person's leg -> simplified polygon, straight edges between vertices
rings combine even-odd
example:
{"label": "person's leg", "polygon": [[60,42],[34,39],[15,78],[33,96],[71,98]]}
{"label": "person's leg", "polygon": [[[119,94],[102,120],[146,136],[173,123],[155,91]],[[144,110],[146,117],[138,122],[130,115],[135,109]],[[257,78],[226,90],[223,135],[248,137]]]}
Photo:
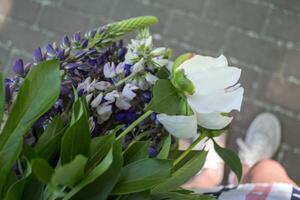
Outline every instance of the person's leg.
{"label": "person's leg", "polygon": [[[240,139],[241,138],[237,139],[237,143],[239,147],[239,156],[243,165],[243,175],[246,176],[248,172],[252,171],[252,167],[256,167],[260,161],[267,160],[271,159],[279,147],[281,136],[281,130],[279,120],[273,114],[269,113],[264,113],[257,116],[250,125],[247,131],[246,136],[244,140]],[[229,184],[237,184],[237,180],[232,172],[229,176]],[[270,171],[270,168],[265,169]]]}
{"label": "person's leg", "polygon": [[[208,150],[208,154],[204,165],[202,170],[196,175],[183,185],[181,186],[184,188],[189,189],[194,188],[192,189],[199,188],[210,188],[215,187],[219,185],[223,179],[224,169],[224,162],[218,155],[215,151],[213,147],[213,142],[209,140],[206,144],[202,143],[198,144],[195,148],[195,149],[199,150],[203,149],[204,145],[205,145]],[[226,142],[226,135],[224,134],[220,136],[215,138],[215,140],[220,146],[224,147]],[[190,145],[191,141],[186,140],[182,140],[179,144],[180,149],[185,149]]]}
{"label": "person's leg", "polygon": [[292,184],[296,186],[297,186],[295,182],[289,178],[289,177],[286,171],[282,165],[276,161],[272,160],[262,160],[256,164],[250,169],[248,171],[245,175],[243,179],[243,183],[271,183],[278,182]]}

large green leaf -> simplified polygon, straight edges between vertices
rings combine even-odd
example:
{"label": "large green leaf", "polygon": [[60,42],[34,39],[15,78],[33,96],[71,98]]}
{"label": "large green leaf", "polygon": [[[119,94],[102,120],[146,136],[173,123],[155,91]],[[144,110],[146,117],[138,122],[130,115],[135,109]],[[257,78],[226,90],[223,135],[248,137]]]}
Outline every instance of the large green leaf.
{"label": "large green leaf", "polygon": [[62,185],[67,186],[72,188],[76,183],[84,177],[84,172],[85,166],[87,162],[87,158],[81,155],[77,155],[72,161],[64,165],[58,167],[55,171],[52,177],[52,183],[56,185]]}
{"label": "large green leaf", "polygon": [[114,189],[112,193],[115,194],[126,194],[138,192],[153,188],[156,185],[164,181],[169,177],[171,173],[172,163],[170,160],[163,160],[146,158],[129,164],[122,169],[121,176],[118,183]]}
{"label": "large green leaf", "polygon": [[97,137],[92,139],[90,147],[90,153],[88,161],[86,168],[86,171],[90,172],[92,170],[96,167],[103,158],[107,155],[113,144],[115,140],[115,136],[114,134],[110,134],[108,135]]}
{"label": "large green leaf", "polygon": [[77,184],[64,198],[63,200],[67,200],[69,199],[86,186],[94,181],[101,176],[104,172],[108,170],[113,161],[113,149],[111,146],[111,149],[101,163],[92,170],[89,174],[84,177],[84,179]]}
{"label": "large green leaf", "polygon": [[65,130],[65,128],[63,128],[63,124],[61,118],[57,116],[53,120],[48,126],[43,133],[37,142],[34,148],[35,152],[41,157],[49,161],[53,159],[59,150],[60,146],[61,139]]}
{"label": "large green leaf", "polygon": [[160,151],[156,157],[156,158],[161,159],[166,159],[168,158],[171,146],[171,136],[169,133],[164,139],[162,147]]}
{"label": "large green leaf", "polygon": [[128,148],[123,154],[124,158],[124,165],[126,165],[130,163],[141,159],[148,158],[148,149],[149,145],[148,142],[135,142],[129,147]]}
{"label": "large green leaf", "polygon": [[198,153],[194,154],[195,155],[182,166],[180,168],[173,172],[171,177],[167,179],[163,182],[155,187],[152,191],[154,193],[160,193],[173,190],[176,189],[187,181],[197,173],[202,167],[205,161],[207,153],[206,151],[199,151]]}
{"label": "large green leaf", "polygon": [[84,102],[82,98],[80,98],[74,103],[73,108],[73,116],[71,124],[66,131],[63,136],[61,143],[61,150],[60,154],[61,164],[65,164],[69,162],[75,158],[78,154],[81,154],[87,157],[88,157],[91,140],[91,138],[89,130],[89,126],[86,108],[85,107]]}
{"label": "large green leaf", "polygon": [[169,80],[159,79],[155,84],[153,88],[153,97],[147,108],[149,110],[151,110],[158,113],[162,113],[170,115],[174,115],[179,114],[182,112],[181,106],[178,105],[180,105],[184,102],[177,92],[177,90],[172,84]]}
{"label": "large green leaf", "polygon": [[241,180],[242,174],[242,165],[240,160],[236,153],[229,149],[223,148],[220,146],[213,140],[214,142],[214,148],[217,153],[225,162],[236,175],[239,181]]}
{"label": "large green leaf", "polygon": [[17,158],[22,148],[23,135],[31,128],[32,124],[54,104],[59,95],[60,89],[60,82],[59,63],[56,59],[51,61],[46,61],[32,67],[26,78],[21,86],[16,100],[12,106],[11,112],[9,114],[7,121],[1,134],[0,135],[0,195],[3,195],[3,187],[5,184],[7,176],[10,170]]}
{"label": "large green leaf", "polygon": [[36,158],[31,161],[31,165],[33,173],[36,177],[38,179],[42,182],[46,184],[50,183],[52,175],[54,172],[53,168],[50,166],[46,160],[40,158]]}
{"label": "large green leaf", "polygon": [[3,115],[4,111],[5,99],[5,87],[3,75],[0,71],[0,128],[2,124]]}
{"label": "large green leaf", "polygon": [[120,141],[116,141],[113,146],[113,161],[108,170],[103,174],[91,183],[81,190],[74,196],[70,199],[83,200],[81,199],[98,200],[102,199],[105,200],[109,196],[113,188],[117,182],[120,175],[123,163],[122,150],[122,149]]}

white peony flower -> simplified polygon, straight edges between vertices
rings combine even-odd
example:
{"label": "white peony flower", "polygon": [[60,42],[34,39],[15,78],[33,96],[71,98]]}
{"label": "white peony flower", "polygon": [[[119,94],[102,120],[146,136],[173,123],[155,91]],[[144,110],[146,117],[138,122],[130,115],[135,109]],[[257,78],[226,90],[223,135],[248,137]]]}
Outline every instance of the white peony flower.
{"label": "white peony flower", "polygon": [[233,118],[223,114],[228,113],[233,110],[240,110],[243,97],[244,89],[237,83],[241,74],[241,69],[229,66],[226,57],[222,55],[216,58],[206,56],[194,55],[193,57],[183,62],[175,71],[184,70],[184,74],[192,83],[194,87],[194,91],[193,94],[186,94],[187,102],[195,114],[191,116],[173,116],[162,114],[158,114],[158,119],[169,132],[175,136],[181,138],[188,138],[197,134],[197,124],[208,129],[221,129],[227,126],[231,122]]}

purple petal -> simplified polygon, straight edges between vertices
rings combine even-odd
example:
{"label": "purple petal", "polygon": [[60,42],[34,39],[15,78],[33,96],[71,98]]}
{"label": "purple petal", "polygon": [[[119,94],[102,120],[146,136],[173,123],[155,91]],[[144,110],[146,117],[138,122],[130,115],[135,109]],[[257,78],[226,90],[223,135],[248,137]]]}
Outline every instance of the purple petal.
{"label": "purple petal", "polygon": [[77,52],[76,52],[75,56],[77,59],[80,58],[86,54],[86,51],[82,50]]}
{"label": "purple petal", "polygon": [[148,155],[151,157],[155,157],[157,153],[157,151],[155,147],[149,147],[148,150]]}
{"label": "purple petal", "polygon": [[9,79],[5,79],[5,99],[7,103],[9,103],[11,99],[11,93],[10,84],[13,82]]}
{"label": "purple petal", "polygon": [[68,63],[67,66],[66,64],[64,68],[70,70],[68,69],[73,69],[79,66],[81,64],[79,63]]}
{"label": "purple petal", "polygon": [[88,45],[88,40],[86,39],[85,39],[81,40],[80,44],[81,42],[81,47],[84,48],[86,48]]}
{"label": "purple petal", "polygon": [[125,48],[120,48],[118,51],[118,57],[119,59],[123,59],[127,51],[127,49]]}
{"label": "purple petal", "polygon": [[78,42],[79,44],[81,37],[81,33],[79,32],[77,32],[72,35],[72,39],[74,42]]}
{"label": "purple petal", "polygon": [[49,56],[54,57],[56,54],[56,52],[51,44],[48,44],[46,47],[46,51]]}
{"label": "purple petal", "polygon": [[16,74],[23,75],[24,73],[24,66],[23,61],[22,59],[17,59],[15,62],[14,66],[13,64],[13,70]]}
{"label": "purple petal", "polygon": [[38,63],[39,62],[43,61],[43,56],[40,48],[36,48],[33,53],[33,60]]}
{"label": "purple petal", "polygon": [[63,85],[61,86],[60,95],[64,95],[62,96],[67,95],[70,93],[70,90],[71,92],[70,88],[67,87]]}
{"label": "purple petal", "polygon": [[65,50],[63,49],[59,49],[56,54],[57,55],[57,59],[58,57],[62,62],[65,58]]}
{"label": "purple petal", "polygon": [[71,44],[68,36],[64,36],[61,43],[64,48],[66,48],[70,47]]}

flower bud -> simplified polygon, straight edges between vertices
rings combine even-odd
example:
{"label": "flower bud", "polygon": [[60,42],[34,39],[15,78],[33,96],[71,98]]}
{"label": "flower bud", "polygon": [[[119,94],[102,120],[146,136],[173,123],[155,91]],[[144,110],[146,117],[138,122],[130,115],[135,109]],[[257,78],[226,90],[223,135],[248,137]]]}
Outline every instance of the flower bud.
{"label": "flower bud", "polygon": [[190,94],[191,95],[195,92],[195,88],[192,82],[185,76],[184,71],[182,68],[181,70],[177,70],[173,75],[172,80],[173,85],[180,91],[186,93]]}

